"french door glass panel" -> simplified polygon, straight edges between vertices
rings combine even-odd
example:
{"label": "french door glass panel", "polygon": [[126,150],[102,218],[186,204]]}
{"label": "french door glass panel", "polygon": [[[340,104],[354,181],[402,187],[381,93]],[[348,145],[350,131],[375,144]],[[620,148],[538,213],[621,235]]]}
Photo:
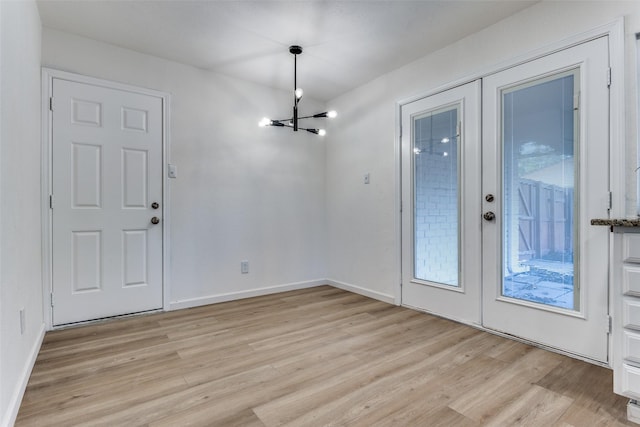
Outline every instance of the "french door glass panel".
{"label": "french door glass panel", "polygon": [[459,178],[458,137],[457,133],[460,104],[422,114],[413,119],[414,135],[413,141],[414,177],[414,277],[417,279],[455,287],[459,287],[459,258],[458,254],[459,240],[458,188]]}
{"label": "french door glass panel", "polygon": [[503,213],[503,267],[502,296],[572,310],[580,310],[579,292],[575,292],[577,281],[574,266],[574,242],[577,234],[574,228],[574,215],[576,208],[574,194],[575,175],[577,171],[576,158],[579,115],[574,107],[574,101],[579,90],[579,68],[549,76],[501,90]]}

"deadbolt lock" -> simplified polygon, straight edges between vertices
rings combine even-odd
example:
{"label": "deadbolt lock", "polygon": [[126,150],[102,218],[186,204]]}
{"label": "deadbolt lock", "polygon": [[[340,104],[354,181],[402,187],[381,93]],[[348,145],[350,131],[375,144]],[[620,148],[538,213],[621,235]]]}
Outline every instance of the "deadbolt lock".
{"label": "deadbolt lock", "polygon": [[154,201],[151,205],[152,208],[154,209],[158,209],[159,207],[159,203],[155,202]]}
{"label": "deadbolt lock", "polygon": [[493,202],[494,200],[494,195],[492,194],[488,194],[485,196],[485,200],[488,202]]}

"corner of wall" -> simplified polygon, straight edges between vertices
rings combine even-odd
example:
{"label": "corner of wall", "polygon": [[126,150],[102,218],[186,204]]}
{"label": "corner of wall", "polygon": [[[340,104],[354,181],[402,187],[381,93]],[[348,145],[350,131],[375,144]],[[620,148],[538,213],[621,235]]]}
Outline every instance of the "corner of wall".
{"label": "corner of wall", "polygon": [[41,236],[40,223],[40,82],[42,27],[37,5],[34,0],[26,0],[18,2],[0,2],[0,90],[2,94],[0,101],[0,294],[0,426],[11,426],[15,422],[26,386],[43,340],[45,330],[42,309]]}

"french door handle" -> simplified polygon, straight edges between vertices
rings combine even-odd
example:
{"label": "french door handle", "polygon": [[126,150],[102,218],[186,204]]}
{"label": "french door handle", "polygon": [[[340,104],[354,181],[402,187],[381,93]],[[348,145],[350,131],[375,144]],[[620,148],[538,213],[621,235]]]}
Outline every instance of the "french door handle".
{"label": "french door handle", "polygon": [[489,211],[483,214],[483,218],[487,221],[492,221],[495,219],[495,215],[493,212]]}

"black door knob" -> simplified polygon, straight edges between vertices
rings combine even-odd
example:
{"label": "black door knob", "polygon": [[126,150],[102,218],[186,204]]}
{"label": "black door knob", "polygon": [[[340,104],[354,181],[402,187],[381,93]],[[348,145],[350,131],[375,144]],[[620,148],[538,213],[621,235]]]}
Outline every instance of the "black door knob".
{"label": "black door knob", "polygon": [[154,217],[151,218],[151,223],[154,224],[158,224],[160,222],[159,218],[154,216]]}
{"label": "black door knob", "polygon": [[483,218],[488,221],[491,221],[495,219],[495,214],[493,212],[489,211],[489,212],[484,213]]}

